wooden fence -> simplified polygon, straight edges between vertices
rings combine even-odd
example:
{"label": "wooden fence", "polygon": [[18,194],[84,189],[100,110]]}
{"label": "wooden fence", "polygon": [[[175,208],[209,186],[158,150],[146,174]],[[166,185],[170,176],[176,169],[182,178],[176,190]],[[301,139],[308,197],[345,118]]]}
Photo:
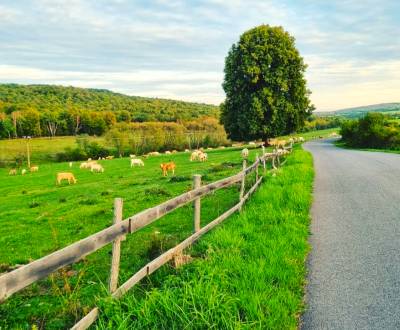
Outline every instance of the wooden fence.
{"label": "wooden fence", "polygon": [[[206,185],[201,186],[201,175],[195,175],[193,179],[193,189],[154,207],[147,209],[124,220],[122,219],[123,201],[117,197],[114,202],[114,215],[113,224],[109,227],[53,253],[30,263],[10,272],[0,276],[0,302],[5,300],[13,294],[33,283],[46,277],[58,269],[78,261],[108,244],[112,242],[112,251],[111,268],[108,287],[112,298],[118,298],[123,295],[143,278],[149,275],[171,260],[182,255],[182,251],[196,241],[203,235],[241,208],[245,202],[261,183],[263,176],[259,176],[259,166],[262,165],[265,174],[267,161],[271,159],[273,169],[282,165],[280,157],[291,151],[292,146],[282,150],[266,153],[264,147],[260,158],[257,153],[255,162],[248,167],[244,159],[242,171],[234,175]],[[193,234],[180,243],[147,264],[118,288],[118,284],[121,243],[127,235],[131,234],[148,225],[170,212],[190,202],[193,202],[194,209],[193,222]],[[202,228],[200,224],[201,197],[222,188],[228,187],[240,183],[240,197],[238,203]],[[72,329],[87,329],[98,317],[99,311],[96,306],[87,315],[74,325]],[[246,176],[255,171],[256,175],[255,184],[245,193],[245,186]]]}

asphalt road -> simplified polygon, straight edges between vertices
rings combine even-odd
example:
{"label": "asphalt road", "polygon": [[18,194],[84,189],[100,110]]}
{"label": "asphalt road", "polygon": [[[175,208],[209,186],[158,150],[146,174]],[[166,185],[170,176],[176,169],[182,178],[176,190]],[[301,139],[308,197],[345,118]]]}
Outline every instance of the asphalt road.
{"label": "asphalt road", "polygon": [[302,318],[301,329],[400,329],[400,155],[384,153],[347,150],[335,147],[330,141],[316,141],[305,144],[305,148],[313,154],[316,173],[314,188],[314,199],[312,209],[312,220],[310,241],[312,248],[308,261],[308,283],[306,297],[307,309]]}

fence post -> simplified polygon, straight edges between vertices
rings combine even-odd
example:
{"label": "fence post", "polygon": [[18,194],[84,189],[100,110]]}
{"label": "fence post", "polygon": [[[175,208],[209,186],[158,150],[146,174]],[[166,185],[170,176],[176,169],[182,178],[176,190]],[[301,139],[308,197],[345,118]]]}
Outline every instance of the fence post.
{"label": "fence post", "polygon": [[262,159],[264,172],[264,176],[266,173],[266,167],[265,152],[265,148],[263,144],[262,149]]}
{"label": "fence post", "polygon": [[[243,177],[242,177],[240,193],[240,202],[242,202],[244,196],[245,188],[245,183],[246,175],[245,170],[247,166],[247,164],[246,159],[243,159],[242,168]],[[238,209],[241,210],[241,207]]]}
{"label": "fence post", "polygon": [[258,181],[259,177],[259,155],[257,152],[256,156],[256,160],[257,164],[256,169],[256,182]]}
{"label": "fence post", "polygon": [[[120,253],[121,243],[122,237],[118,237],[113,241],[112,250],[112,255],[110,275],[109,284],[109,292],[112,293],[117,289],[118,283],[119,272],[120,262]],[[123,200],[120,198],[114,198],[114,212],[113,225],[121,221],[122,221]]]}
{"label": "fence post", "polygon": [[278,155],[277,157],[277,149],[274,149],[273,152],[274,154],[272,158],[272,165],[273,169],[277,169],[276,163]]}
{"label": "fence post", "polygon": [[[195,199],[193,203],[194,209],[193,222],[194,232],[198,232],[201,228],[201,198],[199,197]],[[200,188],[201,186],[201,175],[194,175],[193,178],[193,189]]]}

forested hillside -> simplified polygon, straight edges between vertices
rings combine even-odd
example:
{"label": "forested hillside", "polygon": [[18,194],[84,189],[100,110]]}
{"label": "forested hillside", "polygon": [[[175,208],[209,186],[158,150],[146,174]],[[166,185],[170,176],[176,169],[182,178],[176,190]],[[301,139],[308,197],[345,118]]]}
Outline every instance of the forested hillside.
{"label": "forested hillside", "polygon": [[25,135],[38,136],[72,135],[85,133],[93,135],[101,135],[118,122],[151,122],[155,121],[172,122],[188,121],[202,117],[210,117],[219,118],[219,108],[211,105],[171,100],[137,97],[120,94],[105,90],[47,85],[30,85],[0,84],[0,137],[4,138]]}

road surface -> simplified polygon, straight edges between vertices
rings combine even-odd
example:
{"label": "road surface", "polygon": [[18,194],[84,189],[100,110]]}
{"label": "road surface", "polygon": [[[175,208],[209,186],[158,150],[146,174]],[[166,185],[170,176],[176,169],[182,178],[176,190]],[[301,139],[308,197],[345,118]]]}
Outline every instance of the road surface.
{"label": "road surface", "polygon": [[313,154],[316,174],[314,186],[314,194],[310,243],[313,247],[308,260],[308,283],[306,297],[307,309],[302,318],[302,329],[400,329],[400,155],[384,153],[348,150],[335,147],[331,141],[316,141],[305,144],[305,148]]}

